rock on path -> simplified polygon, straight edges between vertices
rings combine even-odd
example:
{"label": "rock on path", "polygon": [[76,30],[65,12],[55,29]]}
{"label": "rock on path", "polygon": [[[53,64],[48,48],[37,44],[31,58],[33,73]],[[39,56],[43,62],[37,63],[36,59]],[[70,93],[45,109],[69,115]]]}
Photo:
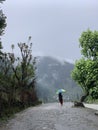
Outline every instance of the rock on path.
{"label": "rock on path", "polygon": [[79,108],[71,107],[74,105],[71,103],[65,103],[64,106],[61,107],[60,104],[56,103],[51,103],[47,104],[44,104],[40,106],[34,107],[32,107],[24,111],[17,114],[16,115],[14,119],[9,120],[8,124],[0,129],[1,130],[98,130],[98,116],[95,116],[94,114],[94,110],[86,108]]}

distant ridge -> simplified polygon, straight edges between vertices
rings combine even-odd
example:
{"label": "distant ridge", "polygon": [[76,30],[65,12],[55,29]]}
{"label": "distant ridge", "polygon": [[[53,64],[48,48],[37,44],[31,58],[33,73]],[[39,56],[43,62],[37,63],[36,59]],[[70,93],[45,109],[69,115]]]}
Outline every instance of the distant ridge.
{"label": "distant ridge", "polygon": [[75,65],[66,61],[61,61],[56,58],[47,56],[42,56],[44,57],[38,57],[37,60],[37,68],[36,72],[37,78],[37,93],[39,98],[45,102],[52,102],[57,100],[57,97],[56,93],[57,89],[62,88],[66,89],[67,90],[66,94],[64,94],[65,101],[69,101],[76,100],[80,99],[80,95],[82,94],[82,91],[80,87],[76,85],[76,83],[72,80],[71,75],[71,71],[73,70],[74,66]]}

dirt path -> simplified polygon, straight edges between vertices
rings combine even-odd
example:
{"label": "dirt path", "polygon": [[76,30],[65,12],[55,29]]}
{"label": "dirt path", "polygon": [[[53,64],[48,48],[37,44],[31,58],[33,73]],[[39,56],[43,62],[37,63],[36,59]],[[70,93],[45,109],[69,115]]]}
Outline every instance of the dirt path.
{"label": "dirt path", "polygon": [[0,128],[0,130],[98,130],[98,116],[94,115],[94,110],[86,108],[75,108],[71,106],[74,104],[70,103],[65,103],[63,107],[62,107],[57,103],[51,103],[49,104],[44,104],[40,106],[36,107],[30,108],[20,113],[16,114],[16,116],[15,118],[10,120],[7,125],[2,128]]}
{"label": "dirt path", "polygon": [[87,104],[86,102],[85,107],[90,108],[97,110],[98,110],[98,104]]}

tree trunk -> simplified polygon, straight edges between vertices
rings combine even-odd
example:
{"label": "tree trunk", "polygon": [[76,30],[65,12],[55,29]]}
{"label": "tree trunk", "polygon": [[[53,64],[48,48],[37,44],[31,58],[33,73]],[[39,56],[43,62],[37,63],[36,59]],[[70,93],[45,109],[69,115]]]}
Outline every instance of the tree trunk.
{"label": "tree trunk", "polygon": [[80,102],[84,102],[87,97],[88,95],[89,97],[89,92],[86,93],[86,94],[81,97]]}

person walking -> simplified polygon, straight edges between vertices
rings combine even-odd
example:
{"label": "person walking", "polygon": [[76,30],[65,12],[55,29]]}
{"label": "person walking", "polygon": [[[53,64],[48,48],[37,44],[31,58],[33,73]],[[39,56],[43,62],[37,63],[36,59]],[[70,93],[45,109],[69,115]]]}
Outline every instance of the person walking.
{"label": "person walking", "polygon": [[58,94],[59,101],[61,105],[62,107],[63,105],[63,96],[61,92]]}

